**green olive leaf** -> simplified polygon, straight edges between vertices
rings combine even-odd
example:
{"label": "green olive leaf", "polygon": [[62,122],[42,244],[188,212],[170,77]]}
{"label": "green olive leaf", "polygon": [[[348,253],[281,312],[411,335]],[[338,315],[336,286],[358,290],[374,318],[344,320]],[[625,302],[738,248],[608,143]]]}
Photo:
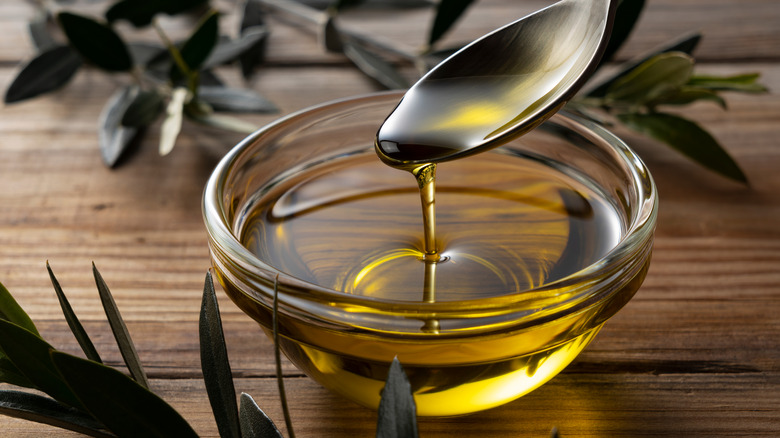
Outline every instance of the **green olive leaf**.
{"label": "green olive leaf", "polygon": [[28,380],[38,389],[46,393],[56,400],[67,405],[81,408],[83,406],[64,381],[51,360],[50,353],[54,348],[38,336],[23,327],[0,318],[0,349],[5,355]]}
{"label": "green olive leaf", "polygon": [[214,111],[218,111],[241,113],[273,113],[278,112],[278,108],[270,101],[256,92],[250,89],[236,88],[213,86],[200,86],[198,90],[198,98],[212,107]]}
{"label": "green olive leaf", "polygon": [[268,28],[264,26],[257,26],[247,30],[238,38],[219,42],[202,65],[201,69],[209,69],[239,59],[242,55],[251,50],[255,50],[258,44],[262,41],[266,40],[269,34]]}
{"label": "green olive leaf", "polygon": [[344,53],[344,42],[341,33],[336,24],[335,15],[328,15],[327,18],[321,27],[320,39],[322,45],[327,52],[334,53]]}
{"label": "green olive leaf", "polygon": [[200,86],[217,87],[225,87],[224,81],[212,70],[201,70],[199,73],[199,78]]}
{"label": "green olive leaf", "polygon": [[343,46],[343,52],[361,71],[384,86],[389,89],[407,89],[409,85],[405,78],[388,62],[378,55],[358,44],[353,43],[351,40],[345,40]]}
{"label": "green olive leaf", "polygon": [[628,38],[631,32],[634,28],[645,5],[645,0],[621,0],[618,5],[609,40],[606,48],[598,67],[601,67],[604,63],[609,61]]}
{"label": "green olive leaf", "polygon": [[201,365],[207,392],[221,438],[241,438],[241,432],[236,395],[231,368],[229,362],[218,303],[211,274],[207,273],[205,281],[199,323],[199,330]]}
{"label": "green olive leaf", "polygon": [[150,25],[155,15],[162,13],[173,15],[195,8],[208,2],[208,0],[122,0],[117,2],[105,12],[105,17],[110,23],[119,20],[125,20],[130,22],[136,27],[142,27]]}
{"label": "green olive leaf", "polygon": [[436,13],[429,33],[428,42],[428,46],[433,46],[455,23],[473,2],[473,0],[443,0],[438,3]]}
{"label": "green olive leaf", "polygon": [[63,291],[59,282],[56,278],[48,262],[47,261],[46,267],[59,302],[67,323],[82,349],[82,350],[89,359],[99,363],[103,363],[96,349],[72,308]]}
{"label": "green olive leaf", "polygon": [[624,102],[636,105],[640,105],[653,100],[665,94],[675,91],[687,83],[691,76],[694,64],[693,58],[683,52],[670,52],[656,55],[638,66],[630,72],[613,83],[607,91],[605,98],[606,102]]}
{"label": "green olive leaf", "polygon": [[60,45],[44,51],[35,57],[23,67],[6,92],[4,102],[8,104],[25,100],[58,89],[68,83],[83,63],[81,58],[70,46]]}
{"label": "green olive leaf", "polygon": [[382,390],[380,403],[378,411],[377,438],[395,438],[418,437],[416,415],[416,405],[412,395],[411,386],[400,362],[395,357],[390,367],[384,390]]}
{"label": "green olive leaf", "polygon": [[269,32],[265,23],[265,10],[263,4],[258,0],[249,0],[245,2],[240,28],[240,34],[242,37],[254,34],[262,35],[262,38],[256,41],[254,45],[240,55],[239,60],[243,77],[248,80],[252,75],[256,67],[264,61]]}
{"label": "green olive leaf", "polygon": [[24,375],[3,352],[4,351],[0,350],[0,382],[6,383],[20,387],[35,388],[35,384],[28,379]]}
{"label": "green olive leaf", "polygon": [[148,388],[149,384],[146,374],[143,368],[127,328],[109,289],[93,262],[93,273],[103,308],[114,336],[119,348],[121,354],[130,373],[137,382],[142,386]]}
{"label": "green olive leaf", "polygon": [[711,135],[697,124],[693,122],[678,116],[664,113],[652,113],[646,114],[631,113],[618,115],[619,120],[631,129],[649,136],[670,146],[705,167],[731,179],[744,183],[748,182],[745,175],[736,163]]}
{"label": "green olive leaf", "polygon": [[[26,329],[36,336],[41,337],[33,322],[22,308],[16,301],[7,289],[0,282],[0,319],[8,321]],[[5,354],[0,345],[0,382],[3,382],[25,387],[35,387],[34,383],[29,380]]]}
{"label": "green olive leaf", "polygon": [[242,393],[240,397],[240,414],[241,438],[283,438],[283,436],[273,422],[259,407],[252,397],[248,394]]}
{"label": "green olive leaf", "polygon": [[136,437],[157,437],[161,438],[178,437],[198,437],[191,426],[166,402],[132,379],[115,369],[87,360],[56,351],[51,351],[51,360],[68,385],[83,403],[85,409],[112,432],[119,436]]}
{"label": "green olive leaf", "polygon": [[612,84],[626,75],[630,73],[637,67],[657,55],[662,53],[675,52],[682,52],[691,55],[701,39],[701,34],[697,33],[692,33],[659,47],[654,49],[647,54],[641,56],[631,61],[621,64],[616,72],[587,92],[587,97],[597,98],[604,97],[607,91]]}
{"label": "green olive leaf", "polygon": [[660,96],[653,101],[648,103],[649,106],[664,105],[686,105],[698,101],[711,101],[715,103],[725,110],[728,107],[726,101],[714,91],[709,89],[690,86],[684,86],[666,95]]}
{"label": "green olive leaf", "polygon": [[259,128],[253,124],[237,118],[222,115],[214,113],[214,109],[206,101],[199,99],[193,99],[183,107],[184,113],[189,119],[202,125],[212,127],[242,134],[251,134]]}
{"label": "green olive leaf", "polygon": [[103,108],[99,117],[99,126],[98,133],[100,150],[103,161],[108,167],[112,167],[116,165],[121,157],[128,149],[128,147],[140,131],[135,128],[122,126],[121,121],[127,109],[132,103],[140,91],[139,87],[135,85],[129,85],[123,87],[114,94],[108,101]]}
{"label": "green olive leaf", "polygon": [[161,94],[154,90],[145,90],[138,93],[126,110],[121,121],[122,126],[129,127],[134,127],[138,128],[148,126],[162,113],[164,106],[164,98]]}
{"label": "green olive leaf", "polygon": [[133,66],[133,61],[129,51],[123,40],[111,27],[87,17],[62,11],[58,16],[59,23],[73,48],[92,64],[104,70],[111,72],[130,71]]}
{"label": "green olive leaf", "polygon": [[29,316],[12,296],[2,283],[0,283],[0,319],[6,320],[26,329],[40,338],[40,335],[34,323]]}
{"label": "green olive leaf", "polygon": [[731,91],[753,93],[763,93],[769,91],[766,87],[756,82],[761,75],[757,73],[748,73],[731,76],[723,77],[699,75],[695,75],[689,79],[688,85],[704,88],[715,91]]}
{"label": "green olive leaf", "polygon": [[111,438],[116,436],[107,432],[103,425],[87,414],[61,404],[47,397],[13,390],[0,390],[0,414],[8,416],[50,425],[59,428],[74,431],[86,435],[103,438]]}
{"label": "green olive leaf", "polygon": [[[198,27],[180,49],[181,57],[191,72],[197,71],[206,60],[216,45],[219,38],[218,31],[218,13],[212,10],[200,23]],[[187,76],[187,72],[182,72],[180,68],[174,63],[171,67],[169,75],[171,82],[175,83],[184,76]]]}

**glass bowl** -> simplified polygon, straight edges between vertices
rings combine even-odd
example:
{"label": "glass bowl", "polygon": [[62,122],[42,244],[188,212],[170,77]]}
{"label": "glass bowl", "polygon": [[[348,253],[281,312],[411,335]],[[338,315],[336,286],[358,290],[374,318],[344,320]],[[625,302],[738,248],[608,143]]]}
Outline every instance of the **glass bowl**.
{"label": "glass bowl", "polygon": [[[299,269],[270,254],[297,252],[295,244],[280,244],[291,239],[287,229],[247,231],[257,218],[256,208],[281,191],[307,184],[309,174],[333,174],[318,169],[357,158],[373,166],[373,138],[379,126],[402,96],[397,92],[361,96],[320,105],[282,118],[244,139],[221,160],[209,180],[204,191],[203,210],[214,270],[227,295],[270,336],[275,295],[280,348],[298,368],[325,387],[369,408],[377,408],[390,364],[396,356],[408,374],[420,416],[455,416],[483,410],[514,400],[545,383],[571,362],[596,335],[604,323],[628,302],[642,284],[649,265],[658,203],[655,185],[643,163],[622,141],[598,125],[559,113],[528,134],[484,155],[504,164],[523,159],[559,175],[563,185],[577,186],[579,203],[598,199],[611,210],[607,226],[589,227],[582,239],[599,244],[602,250],[584,259],[575,248],[574,254],[583,265],[556,272],[557,259],[539,269],[509,263],[509,269],[518,271],[505,293],[481,294],[484,289],[460,280],[435,291],[444,300],[418,300],[400,290],[398,297],[382,293],[392,280],[371,286],[372,293],[358,293],[332,281],[320,281],[315,269]],[[445,172],[461,184],[469,184],[470,157]],[[523,231],[523,218],[506,213],[488,216],[482,229],[491,230],[492,218],[502,216]],[[345,269],[327,245],[319,253],[331,269]],[[312,190],[327,199],[340,189],[314,183]],[[383,187],[384,176],[367,181],[355,180],[350,183],[361,190],[376,184]],[[315,240],[330,231],[316,228],[304,230]],[[458,295],[457,288],[478,289],[478,294]],[[418,207],[419,199],[411,190],[407,194]],[[413,177],[406,175],[410,187],[416,188]],[[267,247],[258,251],[257,242]]]}

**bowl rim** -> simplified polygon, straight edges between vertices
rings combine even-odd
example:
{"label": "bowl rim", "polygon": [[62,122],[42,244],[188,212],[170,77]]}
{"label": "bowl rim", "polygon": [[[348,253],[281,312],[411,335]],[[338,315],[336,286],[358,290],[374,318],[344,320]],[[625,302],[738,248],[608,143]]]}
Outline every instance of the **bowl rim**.
{"label": "bowl rim", "polygon": [[[610,268],[631,265],[636,246],[650,252],[657,218],[658,204],[657,189],[651,174],[639,156],[622,140],[602,126],[592,121],[564,111],[556,113],[547,123],[555,123],[578,133],[600,138],[617,150],[630,169],[632,181],[640,187],[637,191],[642,198],[641,206],[616,245],[599,260],[567,276],[521,292],[493,297],[454,301],[428,302],[394,300],[349,294],[301,280],[263,262],[242,244],[231,231],[230,216],[223,202],[227,178],[241,156],[246,153],[267,134],[280,126],[315,113],[374,102],[378,99],[401,98],[404,91],[384,91],[340,98],[307,107],[276,119],[243,139],[228,152],[214,168],[203,190],[202,211],[211,250],[227,257],[242,274],[258,277],[267,283],[279,285],[278,302],[294,305],[295,297],[301,298],[304,291],[308,300],[327,302],[393,311],[397,314],[410,314],[433,313],[453,316],[487,312],[500,308],[505,310],[523,308],[530,302],[539,303],[555,297],[555,305],[548,309],[571,313],[607,298],[619,288],[601,288],[595,293],[591,290],[594,282],[598,282],[598,273]],[[561,301],[560,294],[570,295]],[[633,271],[638,271],[640,267],[634,266]]]}

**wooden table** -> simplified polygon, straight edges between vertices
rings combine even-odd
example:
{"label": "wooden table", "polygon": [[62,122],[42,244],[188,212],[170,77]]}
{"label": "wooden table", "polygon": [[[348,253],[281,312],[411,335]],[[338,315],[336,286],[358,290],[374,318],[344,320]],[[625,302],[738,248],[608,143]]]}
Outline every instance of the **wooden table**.
{"label": "wooden table", "polygon": [[[649,0],[641,22],[619,56],[623,60],[694,29],[706,35],[697,53],[698,72],[723,74],[758,71],[771,92],[763,95],[728,95],[728,112],[710,104],[697,104],[682,111],[712,132],[737,160],[750,178],[750,188],[734,183],[703,170],[671,150],[638,135],[620,132],[647,162],[657,182],[661,200],[654,259],[644,286],[573,365],[539,390],[501,408],[462,418],[420,421],[421,436],[546,436],[555,425],[563,436],[778,436],[780,430],[780,122],[780,8],[774,0]],[[100,352],[110,365],[122,368],[122,362],[107,325],[90,271],[93,260],[111,287],[151,379],[153,390],[176,407],[202,436],[218,436],[200,372],[197,323],[203,280],[210,263],[200,211],[201,188],[217,160],[239,137],[188,126],[172,154],[162,158],[155,152],[159,123],[153,126],[135,155],[114,171],[104,168],[97,148],[96,123],[102,104],[124,79],[86,69],[66,88],[54,94],[2,108],[0,119],[0,279],[37,323],[45,338],[62,350],[78,354],[78,348],[63,319],[45,269],[48,260]],[[334,98],[374,91],[377,87],[338,56],[323,54],[311,35],[274,21],[268,61],[252,86],[278,104],[283,114]],[[373,436],[376,414],[333,396],[285,362],[284,367],[292,416],[298,437]],[[238,391],[250,393],[281,428],[283,423],[274,376],[272,346],[251,321],[220,293],[220,303]],[[23,0],[0,1],[0,83],[5,89],[18,71],[18,63],[34,53],[24,27],[33,9]],[[467,40],[549,1],[483,0],[454,31],[450,40]],[[380,29],[378,35],[414,50],[424,40],[429,14],[407,11],[401,19],[355,17],[344,22],[358,30]],[[3,437],[71,436],[58,429],[1,416],[0,433]],[[235,68],[226,68],[222,75],[235,85],[241,84]],[[242,118],[260,125],[276,116],[246,116]]]}

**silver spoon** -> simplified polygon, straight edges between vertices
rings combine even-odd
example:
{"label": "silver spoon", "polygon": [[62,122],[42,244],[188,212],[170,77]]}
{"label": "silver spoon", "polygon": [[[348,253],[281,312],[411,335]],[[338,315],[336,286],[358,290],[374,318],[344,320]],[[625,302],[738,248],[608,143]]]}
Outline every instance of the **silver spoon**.
{"label": "silver spoon", "polygon": [[440,63],[409,89],[378,131],[375,146],[376,152],[385,163],[395,167],[410,169],[426,164],[451,160],[492,148],[529,131],[551,116],[576,93],[596,67],[608,41],[618,0],[562,0],[488,34],[473,42]]}

